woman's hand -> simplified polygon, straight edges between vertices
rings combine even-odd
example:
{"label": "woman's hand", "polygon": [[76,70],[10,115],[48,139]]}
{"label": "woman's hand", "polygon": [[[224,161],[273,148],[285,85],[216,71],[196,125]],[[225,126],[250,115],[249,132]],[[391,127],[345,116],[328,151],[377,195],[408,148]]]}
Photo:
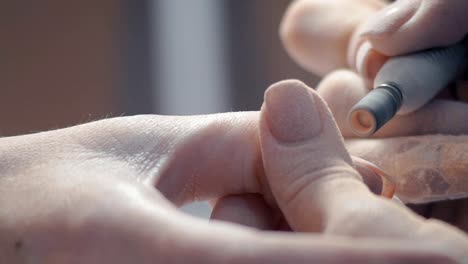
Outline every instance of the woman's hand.
{"label": "woman's hand", "polygon": [[[356,1],[342,0],[296,0],[291,4],[284,17],[281,27],[280,32],[287,51],[299,64],[310,71],[320,75],[324,75],[340,68],[349,68],[361,71],[361,75],[365,78],[371,78],[379,69],[386,57],[399,55],[434,47],[450,45],[462,40],[468,32],[468,19],[465,14],[468,4],[467,0],[453,1],[423,0],[398,0],[391,4],[383,0],[360,0]],[[366,42],[373,48],[360,56],[359,52]]]}
{"label": "woman's hand", "polygon": [[[300,83],[292,81],[276,84],[267,91],[261,113],[233,113],[205,116],[178,117],[151,115],[108,119],[65,129],[30,135],[0,139],[0,258],[7,263],[180,263],[330,263],[408,263],[449,263],[454,260],[466,261],[467,239],[460,231],[441,222],[425,220],[399,205],[371,193],[353,167],[331,113],[318,95]],[[188,202],[213,198],[216,203],[212,217],[246,225],[250,227],[212,221],[208,223],[181,213],[175,208]],[[264,231],[258,229],[320,232],[306,234]]]}
{"label": "woman's hand", "polygon": [[[395,117],[374,135],[372,139],[355,139],[346,122],[347,115],[352,106],[366,94],[375,75],[388,57],[415,51],[436,46],[452,44],[462,39],[468,31],[468,23],[464,11],[468,6],[468,1],[401,0],[389,5],[385,1],[373,0],[352,1],[342,0],[300,0],[294,2],[287,11],[281,27],[281,35],[286,48],[291,56],[305,68],[317,74],[326,75],[316,90],[328,104],[346,141],[350,153],[373,162],[378,165],[391,176],[391,180],[397,184],[397,194],[404,201],[410,203],[418,203],[466,197],[468,193],[468,182],[465,177],[468,172],[468,159],[466,155],[468,147],[468,124],[465,119],[468,112],[468,104],[454,101],[437,99],[418,111],[408,115]],[[468,230],[468,203],[465,199],[456,206],[438,205],[432,207],[435,215]],[[463,98],[468,90],[464,81],[459,81],[456,89],[457,97]],[[440,97],[450,98],[447,91]],[[431,216],[430,210],[424,212],[424,216]]]}
{"label": "woman's hand", "polygon": [[323,232],[327,234],[361,237],[372,237],[382,239],[397,239],[417,241],[431,241],[441,243],[434,247],[452,256],[463,263],[467,261],[465,253],[468,247],[466,234],[440,221],[428,220],[418,217],[401,205],[371,194],[362,182],[358,174],[352,167],[352,163],[344,145],[341,135],[325,103],[316,93],[306,89],[299,83],[281,83],[267,90],[265,97],[265,103],[262,109],[260,136],[266,174],[273,194],[292,229],[296,231]]}

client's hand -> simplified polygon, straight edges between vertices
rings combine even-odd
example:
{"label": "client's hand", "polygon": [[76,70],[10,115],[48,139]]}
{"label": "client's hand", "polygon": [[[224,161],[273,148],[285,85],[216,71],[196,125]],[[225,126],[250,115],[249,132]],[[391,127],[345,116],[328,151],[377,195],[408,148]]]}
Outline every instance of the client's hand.
{"label": "client's hand", "polygon": [[[361,181],[351,162],[333,118],[324,103],[315,93],[298,82],[283,82],[267,90],[260,118],[258,112],[185,117],[155,116],[120,117],[44,133],[0,139],[0,260],[4,263],[286,263],[448,263],[452,260],[466,260],[467,238],[459,231],[441,222],[424,220],[398,204],[373,195]],[[190,201],[217,198],[213,217],[252,226],[248,227],[215,221],[207,222],[183,214],[175,208]],[[289,227],[296,231],[321,231],[326,234],[306,234],[263,231],[257,229],[285,229]]]}
{"label": "client's hand", "polygon": [[324,101],[314,91],[305,89],[301,83],[279,83],[267,91],[265,97],[265,104],[262,109],[260,122],[261,144],[266,174],[272,193],[291,228],[296,231],[320,231],[326,234],[360,237],[373,237],[381,239],[414,241],[432,241],[440,244],[430,247],[439,252],[445,252],[463,263],[467,261],[468,240],[463,232],[447,224],[434,220],[426,220],[417,216],[404,206],[372,194],[361,181],[359,175],[352,167],[352,162],[346,150],[340,133]]}

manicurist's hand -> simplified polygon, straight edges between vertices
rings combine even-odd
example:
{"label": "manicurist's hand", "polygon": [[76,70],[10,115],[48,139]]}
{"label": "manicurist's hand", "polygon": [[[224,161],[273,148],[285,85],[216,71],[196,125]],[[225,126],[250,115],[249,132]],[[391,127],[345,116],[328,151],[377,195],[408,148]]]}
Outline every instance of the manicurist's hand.
{"label": "manicurist's hand", "polygon": [[[369,85],[382,65],[389,57],[434,47],[453,44],[463,39],[468,31],[468,21],[465,11],[468,7],[468,1],[402,0],[389,4],[384,1],[372,0],[349,1],[345,0],[299,0],[292,3],[285,15],[280,30],[285,47],[292,58],[309,71],[324,77],[316,90],[328,104],[346,141],[347,148],[352,154],[373,162],[382,168],[396,184],[397,195],[406,203],[422,203],[468,197],[468,181],[465,177],[468,173],[468,124],[465,119],[468,114],[468,103],[444,99],[434,100],[423,108],[409,115],[395,117],[381,129],[370,139],[356,139],[348,126],[346,119],[349,111],[370,89]],[[424,216],[441,218],[468,231],[468,200],[458,200],[450,203],[442,202],[428,208],[419,208]],[[459,80],[451,94],[461,99],[466,98],[468,88],[464,81]],[[448,98],[452,97],[448,91],[443,97]]]}
{"label": "manicurist's hand", "polygon": [[[182,117],[155,115],[113,118],[49,132],[0,139],[0,258],[3,263],[289,263],[448,263],[466,260],[467,239],[459,230],[437,221],[427,221],[400,205],[372,194],[354,169],[332,116],[322,99],[312,90],[297,81],[277,83],[266,92],[264,105],[261,112],[221,114],[217,115]],[[215,203],[212,221],[206,222],[183,214],[176,207],[192,201],[210,199]],[[276,232],[275,230],[303,231],[307,233]],[[213,220],[220,219],[243,225]]]}
{"label": "manicurist's hand", "polygon": [[417,216],[404,206],[387,199],[373,195],[361,180],[357,172],[353,169],[351,159],[344,145],[342,137],[326,104],[316,93],[300,84],[283,82],[272,87],[265,93],[265,103],[262,109],[260,121],[260,140],[266,175],[269,181],[272,193],[291,228],[295,231],[322,232],[326,234],[378,239],[382,242],[395,240],[406,241],[431,241],[437,244],[427,246],[439,252],[444,252],[462,263],[467,261],[468,238],[462,231],[440,221],[430,220]]}

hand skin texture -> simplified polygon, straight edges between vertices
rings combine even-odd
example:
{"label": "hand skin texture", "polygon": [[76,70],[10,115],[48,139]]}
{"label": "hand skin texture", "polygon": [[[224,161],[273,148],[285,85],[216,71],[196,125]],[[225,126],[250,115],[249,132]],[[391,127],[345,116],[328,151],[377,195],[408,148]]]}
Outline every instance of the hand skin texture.
{"label": "hand skin texture", "polygon": [[[389,174],[396,185],[397,195],[406,203],[426,203],[432,201],[441,201],[424,206],[411,206],[418,212],[426,217],[441,219],[468,231],[468,200],[459,198],[466,197],[468,168],[466,165],[468,145],[468,124],[466,120],[468,105],[462,102],[456,102],[447,90],[420,110],[405,116],[396,116],[370,139],[356,139],[347,125],[346,117],[351,107],[369,91],[373,79],[380,68],[389,57],[428,48],[453,44],[463,39],[468,31],[468,22],[466,14],[468,7],[468,1],[408,0],[398,0],[391,4],[380,0],[296,0],[290,6],[284,16],[280,30],[280,34],[286,49],[293,59],[307,70],[324,77],[317,89],[318,94],[327,102],[345,139],[345,144],[351,154],[368,160],[376,164]],[[468,102],[468,81],[459,79],[455,88],[456,97]],[[367,50],[366,55],[358,54],[360,50]],[[446,199],[459,199],[451,202]],[[371,49],[362,49],[366,46]]]}
{"label": "hand skin texture", "polygon": [[[261,112],[251,112],[185,117],[152,115],[114,118],[48,132],[0,139],[0,258],[3,263],[188,263],[319,263],[444,263],[467,262],[468,239],[462,231],[440,221],[424,219],[403,206],[371,193],[353,166],[331,112],[316,92],[297,81],[285,81],[268,88]],[[210,223],[182,214],[176,207],[192,201],[212,199],[216,205]],[[213,220],[219,218],[245,226]],[[275,232],[286,229],[298,232]]]}
{"label": "hand skin texture", "polygon": [[[190,117],[150,116],[121,117],[38,134],[0,139],[0,259],[6,263],[188,263],[323,263],[467,263],[468,239],[462,231],[441,221],[424,219],[403,206],[372,194],[354,168],[339,129],[347,136],[340,123],[336,124],[329,109],[317,93],[298,82],[290,81],[277,84],[267,90],[261,112],[237,113]],[[363,90],[364,82],[351,72],[341,71],[327,77],[318,88],[336,116],[338,111],[332,100],[354,100],[353,95]],[[428,148],[423,144],[409,144],[407,137],[392,141],[345,141],[350,150],[375,162],[394,151],[408,154],[410,159],[418,148]],[[176,207],[192,201],[210,199],[214,205],[212,221],[206,223],[179,212]],[[427,133],[422,128],[441,133],[451,129],[462,135],[467,129],[454,121],[452,129],[422,122],[407,131],[397,131],[400,126],[381,132],[390,135],[416,136]],[[406,187],[400,195],[422,201],[434,196],[459,195],[467,189],[448,189],[441,195],[438,183],[434,188],[425,188],[421,191]],[[326,97],[341,86],[342,77],[357,78],[353,84],[361,89],[340,89],[350,97]],[[337,48],[344,47],[341,53],[328,53],[345,66],[348,43],[335,43]],[[361,15],[371,14],[384,4],[367,0],[368,5]],[[328,68],[322,68],[322,74],[331,71],[338,65],[323,53]],[[439,155],[431,164],[422,164],[425,169],[440,170]],[[462,107],[449,102],[442,102],[444,106],[435,106],[436,114],[440,108]],[[330,35],[347,41],[345,30]],[[426,174],[422,173],[418,180],[430,185]],[[349,25],[360,19],[360,13],[356,12]],[[384,169],[398,171],[399,166],[392,165]],[[393,148],[376,148],[381,145],[392,144]],[[454,181],[458,174],[443,177]],[[455,162],[466,167],[466,159]],[[291,230],[297,233],[278,232],[274,230]],[[214,219],[220,219],[243,225],[221,222]],[[404,180],[395,178],[400,186]]]}

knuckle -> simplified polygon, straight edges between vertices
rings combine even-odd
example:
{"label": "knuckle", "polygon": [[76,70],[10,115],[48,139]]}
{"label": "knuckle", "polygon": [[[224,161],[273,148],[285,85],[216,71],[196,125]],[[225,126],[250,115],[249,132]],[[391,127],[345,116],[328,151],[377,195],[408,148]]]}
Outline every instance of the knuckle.
{"label": "knuckle", "polygon": [[283,197],[286,204],[289,205],[297,203],[298,199],[302,199],[303,193],[308,193],[304,191],[313,186],[317,186],[321,184],[321,182],[339,178],[350,178],[361,179],[357,173],[350,165],[343,161],[333,162],[328,162],[324,161],[316,162],[312,165],[310,165],[310,159],[307,163],[302,162],[302,165],[296,166],[291,166],[284,176],[284,179],[288,179],[280,186],[283,186],[282,190]]}

